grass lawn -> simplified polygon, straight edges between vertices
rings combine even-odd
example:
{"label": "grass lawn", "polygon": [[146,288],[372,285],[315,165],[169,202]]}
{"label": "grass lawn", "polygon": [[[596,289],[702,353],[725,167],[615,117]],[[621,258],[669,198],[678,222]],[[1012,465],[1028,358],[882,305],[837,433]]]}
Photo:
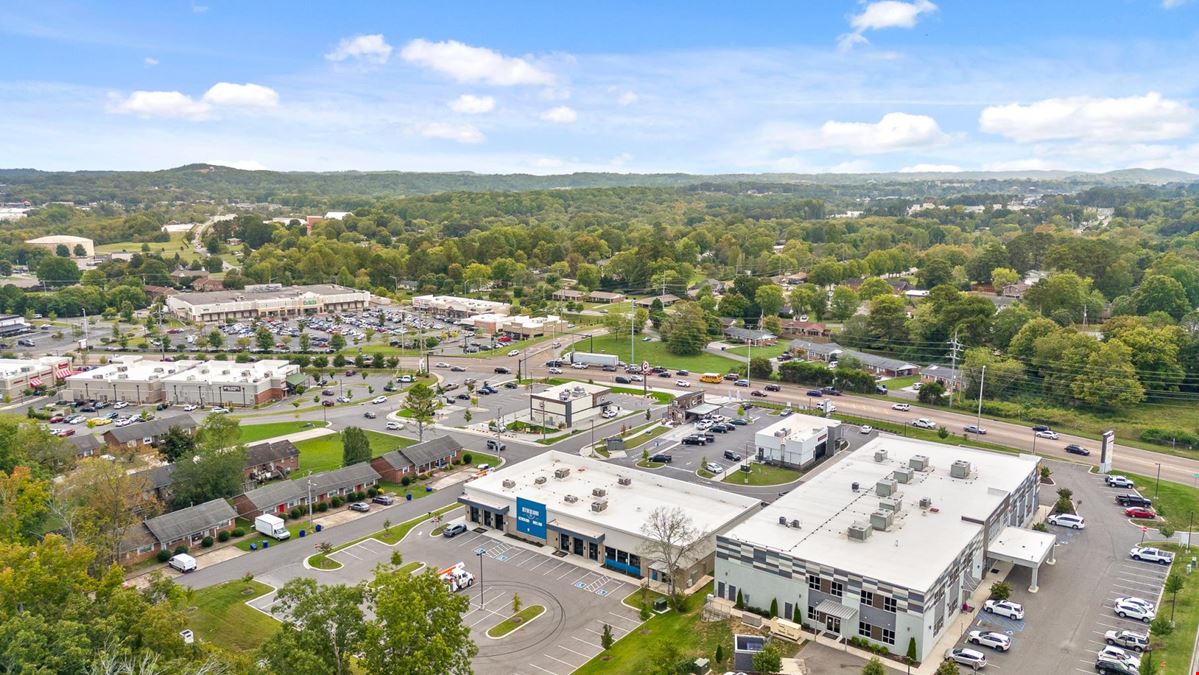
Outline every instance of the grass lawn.
{"label": "grass lawn", "polygon": [[177,252],[183,261],[189,263],[193,260],[201,257],[194,250],[190,245],[183,241],[183,233],[172,233],[168,242],[149,242],[145,244],[138,242],[118,242],[96,245],[95,250],[97,254],[118,252],[141,253],[143,245],[147,245],[152,253],[161,253],[164,258],[173,258]]}
{"label": "grass lawn", "polygon": [[240,426],[239,443],[250,444],[266,439],[325,426],[325,422],[301,421],[281,422],[261,424],[244,425]]}
{"label": "grass lawn", "polygon": [[[667,351],[666,346],[660,341],[642,342],[638,339],[635,343],[634,352],[631,356],[628,339],[605,335],[594,338],[594,352],[614,354],[627,363],[639,363],[647,360],[653,365],[659,365],[673,369],[686,369],[695,372],[714,372],[725,373],[741,364],[731,359],[704,352],[694,356],[678,356]],[[582,351],[591,351],[590,340],[583,340],[576,343],[576,348]]]}
{"label": "grass lawn", "polygon": [[[343,448],[340,434],[330,434],[320,437],[301,441],[295,444],[300,451],[300,464],[295,476],[302,476],[309,472],[313,473],[333,470],[342,467]],[[372,456],[378,456],[395,449],[409,446],[415,444],[414,440],[394,435],[368,430],[364,430],[372,448]]]}
{"label": "grass lawn", "polygon": [[[788,350],[788,344],[784,342],[774,345],[760,346],[754,345],[752,349],[752,357],[760,357],[775,358]],[[738,345],[738,346],[727,348],[727,352],[747,357],[751,356],[751,350],[749,346],[745,345]]]}
{"label": "grass lawn", "polygon": [[919,375],[913,375],[913,376],[893,378],[883,380],[879,383],[886,385],[889,390],[899,390],[910,386],[921,379]]}
{"label": "grass lawn", "polygon": [[[1189,665],[1197,627],[1199,623],[1199,582],[1185,574],[1184,556],[1194,555],[1195,549],[1187,553],[1182,545],[1157,543],[1153,545],[1176,552],[1176,562],[1171,573],[1180,575],[1185,580],[1182,590],[1177,594],[1176,603],[1173,607],[1174,630],[1165,637],[1150,637],[1154,650],[1143,657],[1152,658],[1162,666],[1157,672],[1162,675],[1190,675]],[[1172,607],[1170,594],[1163,594],[1157,613],[1160,618],[1170,619]]]}
{"label": "grass lawn", "polygon": [[664,426],[659,425],[646,432],[641,434],[631,439],[631,443],[626,445],[626,450],[633,450],[664,434],[671,430]]}
{"label": "grass lawn", "polygon": [[[429,518],[428,513],[393,526],[386,530],[381,530],[373,534],[341,545],[334,548],[330,553],[347,548],[367,539],[372,538],[390,545],[394,545],[404,538],[415,526]],[[334,560],[329,560],[325,553],[319,553],[307,558],[310,566],[320,569],[339,569],[342,565]],[[461,508],[461,504],[452,504],[432,512],[437,515],[443,515],[457,509]]]}
{"label": "grass lawn", "polygon": [[280,624],[270,617],[244,603],[270,592],[272,588],[260,582],[237,580],[195,591],[192,599],[193,607],[189,611],[188,627],[192,629],[200,639],[237,651],[247,652],[257,649],[279,630]]}
{"label": "grass lawn", "polygon": [[[662,404],[669,403],[674,400],[676,395],[668,392],[655,391],[650,389],[647,394],[656,402]],[[641,397],[644,389],[635,387],[613,386],[609,388],[612,393],[626,394]],[[585,382],[586,380],[558,377],[552,377],[541,380],[546,384],[551,385],[557,385],[572,382]]]}
{"label": "grass lawn", "polygon": [[715,477],[716,475],[706,470],[701,468],[696,471],[696,473],[700,478],[710,479]]}
{"label": "grass lawn", "polygon": [[753,462],[750,466],[751,470],[747,472],[742,471],[739,467],[735,469],[730,469],[722,482],[733,484],[755,485],[759,486],[766,485],[777,485],[791,482],[798,479],[802,474],[798,471],[786,468]]}
{"label": "grass lawn", "polygon": [[637,466],[642,468],[651,469],[657,469],[665,465],[659,462],[654,462],[643,460],[637,462]]}
{"label": "grass lawn", "polygon": [[[314,532],[314,528],[307,519],[307,514],[299,520],[289,520],[284,523],[290,534],[290,539],[279,541],[265,536],[255,531],[253,519],[237,518],[236,527],[241,527],[247,532],[246,536],[237,541],[234,545],[244,551],[250,551],[251,544],[257,544],[257,548],[261,549],[264,542],[272,547],[288,544],[292,542],[301,540],[299,533],[301,529],[310,533]],[[314,517],[325,515],[314,511]]]}
{"label": "grass lawn", "polygon": [[1199,517],[1199,491],[1192,487],[1164,480],[1157,486],[1155,477],[1139,475],[1121,471],[1112,471],[1112,475],[1123,475],[1134,481],[1137,490],[1143,495],[1153,500],[1155,509],[1159,517],[1155,522],[1144,523],[1151,528],[1158,528],[1166,524],[1176,530],[1185,530],[1190,524],[1191,513]]}
{"label": "grass lawn", "polygon": [[518,629],[524,624],[542,614],[545,610],[544,606],[538,605],[533,605],[523,609],[519,612],[501,622],[487,631],[488,636],[494,638],[500,638]]}

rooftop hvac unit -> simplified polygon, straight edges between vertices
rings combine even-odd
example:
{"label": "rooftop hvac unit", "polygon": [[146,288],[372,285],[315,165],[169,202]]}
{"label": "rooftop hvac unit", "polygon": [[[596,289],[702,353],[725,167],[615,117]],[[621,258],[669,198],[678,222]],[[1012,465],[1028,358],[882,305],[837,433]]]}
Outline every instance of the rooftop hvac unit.
{"label": "rooftop hvac unit", "polygon": [[618,477],[618,484],[622,486],[630,486],[632,481],[633,480],[629,477],[620,476],[622,477]]}
{"label": "rooftop hvac unit", "polygon": [[894,511],[888,511],[881,510],[873,512],[870,516],[870,520],[872,529],[882,531],[886,531],[890,529],[894,520]]}
{"label": "rooftop hvac unit", "polygon": [[787,526],[788,524],[788,519],[784,516],[778,516],[778,521],[780,525]]}
{"label": "rooftop hvac unit", "polygon": [[895,480],[887,478],[880,480],[876,483],[876,494],[881,497],[888,497],[894,494],[897,489]]}
{"label": "rooftop hvac unit", "polygon": [[781,438],[786,437],[788,432],[785,429],[781,429],[776,431],[773,435],[776,437]]}
{"label": "rooftop hvac unit", "polygon": [[874,452],[874,461],[878,462],[882,462],[886,460],[888,456],[887,449],[879,449]]}
{"label": "rooftop hvac unit", "polygon": [[870,524],[854,523],[849,526],[847,530],[848,538],[852,541],[857,541],[864,542],[868,540],[874,530]]}
{"label": "rooftop hvac unit", "polygon": [[118,374],[117,375],[117,379],[120,380],[127,380],[130,376],[126,373],[120,373]]}
{"label": "rooftop hvac unit", "polygon": [[930,467],[929,457],[923,455],[913,455],[909,461],[909,467],[917,471],[927,471]]}
{"label": "rooftop hvac unit", "polygon": [[881,498],[879,501],[879,509],[886,511],[898,511],[902,509],[902,500],[897,497],[893,498]]}
{"label": "rooftop hvac unit", "polygon": [[504,479],[502,482],[503,487],[509,489],[514,488],[516,484],[514,480],[510,479]]}
{"label": "rooftop hvac unit", "polygon": [[902,467],[897,469],[893,473],[893,477],[897,482],[905,484],[911,481],[913,474],[911,467]]}
{"label": "rooftop hvac unit", "polygon": [[919,507],[922,509],[927,509],[931,507],[932,503],[931,498],[927,497],[922,497],[919,501]]}
{"label": "rooftop hvac unit", "polygon": [[574,495],[564,495],[564,501],[572,504],[578,502],[578,497]]}
{"label": "rooftop hvac unit", "polygon": [[559,468],[554,471],[554,477],[558,479],[564,479],[569,477],[570,473],[570,468]]}
{"label": "rooftop hvac unit", "polygon": [[964,460],[957,460],[952,463],[950,474],[952,478],[968,478],[972,471],[971,462]]}
{"label": "rooftop hvac unit", "polygon": [[594,512],[601,512],[607,509],[608,503],[606,499],[598,499],[591,503],[591,510]]}
{"label": "rooftop hvac unit", "polygon": [[606,497],[606,490],[602,488],[594,488],[592,491],[592,495],[595,497]]}
{"label": "rooftop hvac unit", "polygon": [[856,493],[860,490],[860,486],[858,482],[852,482],[851,487],[852,491]]}
{"label": "rooftop hvac unit", "polygon": [[797,519],[792,519],[790,522],[790,526],[793,528],[798,529],[800,528],[800,521]]}
{"label": "rooftop hvac unit", "polygon": [[547,478],[544,476],[539,476],[534,479],[534,484],[538,485],[542,485],[547,482]]}

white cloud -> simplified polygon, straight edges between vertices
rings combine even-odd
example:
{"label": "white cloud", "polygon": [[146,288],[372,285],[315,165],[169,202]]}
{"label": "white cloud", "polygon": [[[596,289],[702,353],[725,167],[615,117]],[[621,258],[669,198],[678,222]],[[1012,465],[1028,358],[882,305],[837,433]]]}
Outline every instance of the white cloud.
{"label": "white cloud", "polygon": [[271,88],[251,83],[239,84],[220,82],[211,87],[203,96],[203,102],[217,106],[257,108],[275,107],[278,102],[278,93]]}
{"label": "white cloud", "polygon": [[393,47],[386,42],[382,34],[365,34],[342,39],[334,49],[324,56],[328,61],[341,62],[351,59],[365,63],[384,64],[389,60]]}
{"label": "white cloud", "polygon": [[988,171],[1023,171],[1046,170],[1052,168],[1050,164],[1043,159],[1035,158],[1027,158],[1029,159],[1010,160],[987,163],[983,168]]}
{"label": "white cloud", "polygon": [[196,101],[189,96],[177,91],[134,91],[126,98],[116,101],[110,106],[110,110],[120,113],[134,114],[144,118],[179,118],[197,120],[205,119],[210,116],[211,106],[203,102]]}
{"label": "white cloud", "polygon": [[617,100],[618,104],[622,106],[628,106],[637,103],[640,97],[633,91],[629,90],[621,94]]}
{"label": "white cloud", "polygon": [[1162,0],[1161,4],[1163,8],[1167,10],[1176,8],[1184,4],[1190,0]]}
{"label": "white cloud", "polygon": [[980,115],[981,131],[1002,135],[1018,142],[1032,142],[1069,139],[1140,141],[1175,139],[1189,135],[1195,126],[1197,114],[1186,102],[1163,98],[1158,92],[1151,92],[1145,95],[1120,98],[1102,98],[1080,97],[1044,99],[1027,105],[1015,104],[986,107]]}
{"label": "white cloud", "polygon": [[558,106],[545,111],[539,116],[542,120],[554,123],[574,123],[577,119],[577,112],[568,106]]}
{"label": "white cloud", "polygon": [[262,171],[267,170],[265,166],[259,162],[254,160],[208,160],[207,164],[215,165],[250,171]]}
{"label": "white cloud", "polygon": [[400,54],[405,61],[434,70],[459,82],[472,83],[482,83],[500,86],[527,85],[551,85],[555,83],[554,75],[518,57],[509,57],[487,48],[475,47],[456,41],[431,42],[423,39],[416,39],[404,46]]}
{"label": "white cloud", "polygon": [[947,173],[962,172],[962,167],[952,164],[932,164],[920,163],[899,169],[899,173]]}
{"label": "white cloud", "polygon": [[873,165],[868,161],[859,159],[842,162],[832,166],[827,170],[831,173],[867,173],[875,171]]}
{"label": "white cloud", "polygon": [[449,140],[465,144],[474,144],[483,142],[485,138],[483,134],[472,125],[458,125],[443,123],[430,123],[420,128],[419,133],[425,137]]}
{"label": "white cloud", "polygon": [[913,28],[917,23],[921,15],[935,11],[938,7],[928,0],[915,0],[911,3],[897,0],[879,0],[867,4],[861,13],[851,16],[850,21],[852,32],[841,35],[838,39],[839,50],[847,51],[859,44],[867,44],[868,40],[863,36],[866,31],[894,28]]}
{"label": "white cloud", "polygon": [[537,169],[556,169],[561,167],[564,163],[561,159],[554,157],[539,157],[532,160],[531,165]]}
{"label": "white cloud", "polygon": [[469,94],[463,94],[449,103],[449,107],[456,112],[466,114],[478,114],[490,112],[495,108],[495,99],[490,96],[477,96]]}
{"label": "white cloud", "polygon": [[764,137],[767,142],[795,150],[828,149],[846,150],[855,154],[876,154],[918,147],[927,147],[945,142],[949,138],[940,128],[936,120],[928,116],[894,112],[885,115],[876,123],[828,121],[818,129],[797,128],[789,126],[776,126],[765,129]]}
{"label": "white cloud", "polygon": [[158,60],[152,57],[145,57],[143,60],[144,65],[148,67],[152,67],[159,64]]}

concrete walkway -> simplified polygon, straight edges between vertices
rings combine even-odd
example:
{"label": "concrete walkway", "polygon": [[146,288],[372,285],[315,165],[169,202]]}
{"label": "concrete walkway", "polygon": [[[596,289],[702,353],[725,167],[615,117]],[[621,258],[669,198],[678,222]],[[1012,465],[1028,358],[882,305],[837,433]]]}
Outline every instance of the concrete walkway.
{"label": "concrete walkway", "polygon": [[294,443],[337,433],[336,431],[327,427],[320,427],[306,430],[260,440],[248,445],[254,445],[259,443],[268,442],[290,441]]}

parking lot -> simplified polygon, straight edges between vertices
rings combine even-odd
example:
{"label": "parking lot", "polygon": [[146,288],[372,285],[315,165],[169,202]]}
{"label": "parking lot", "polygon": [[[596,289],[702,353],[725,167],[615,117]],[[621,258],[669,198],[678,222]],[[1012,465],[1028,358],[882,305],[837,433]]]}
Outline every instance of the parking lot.
{"label": "parking lot", "polygon": [[[1042,486],[1040,500],[1043,505],[1053,505],[1058,487],[1071,488],[1079,514],[1086,518],[1086,529],[1074,530],[1048,525],[1058,538],[1055,565],[1040,568],[1038,593],[1029,593],[1030,573],[1026,568],[1016,568],[1006,580],[1012,588],[1012,600],[1025,606],[1025,619],[1018,621],[979,612],[970,625],[960,619],[954,630],[999,631],[1011,637],[1012,647],[1006,654],[965,644],[964,638],[956,646],[968,646],[986,654],[990,671],[1023,673],[1040,672],[1095,673],[1096,654],[1105,646],[1104,634],[1111,629],[1148,633],[1148,625],[1132,618],[1122,619],[1115,614],[1114,603],[1118,597],[1135,596],[1160,605],[1161,590],[1170,567],[1131,559],[1128,552],[1141,541],[1141,530],[1128,522],[1113,497],[1129,490],[1108,488],[1101,475],[1089,473],[1084,466],[1050,461],[1056,486]],[[989,586],[994,579],[985,577],[982,583]]]}
{"label": "parking lot", "polygon": [[[641,624],[638,613],[620,602],[638,588],[634,580],[621,578],[578,564],[579,558],[557,556],[549,546],[537,550],[481,529],[468,531],[451,539],[431,536],[432,523],[426,523],[414,530],[398,547],[406,562],[420,561],[437,570],[462,562],[475,579],[473,585],[459,592],[468,595],[471,604],[462,621],[469,626],[480,650],[474,662],[474,672],[531,675],[566,675],[602,651],[600,640],[605,624],[611,626],[614,637],[618,639]],[[304,570],[303,574],[325,583],[352,583],[369,578],[375,565],[389,561],[393,547],[374,540],[368,540],[329,555],[344,566],[335,571]],[[501,639],[487,638],[486,631],[510,615],[513,594],[520,594],[523,606],[542,605],[547,611],[518,630]],[[274,598],[273,593],[251,603],[267,612]],[[270,574],[259,576],[262,581],[278,587],[287,579]]]}

